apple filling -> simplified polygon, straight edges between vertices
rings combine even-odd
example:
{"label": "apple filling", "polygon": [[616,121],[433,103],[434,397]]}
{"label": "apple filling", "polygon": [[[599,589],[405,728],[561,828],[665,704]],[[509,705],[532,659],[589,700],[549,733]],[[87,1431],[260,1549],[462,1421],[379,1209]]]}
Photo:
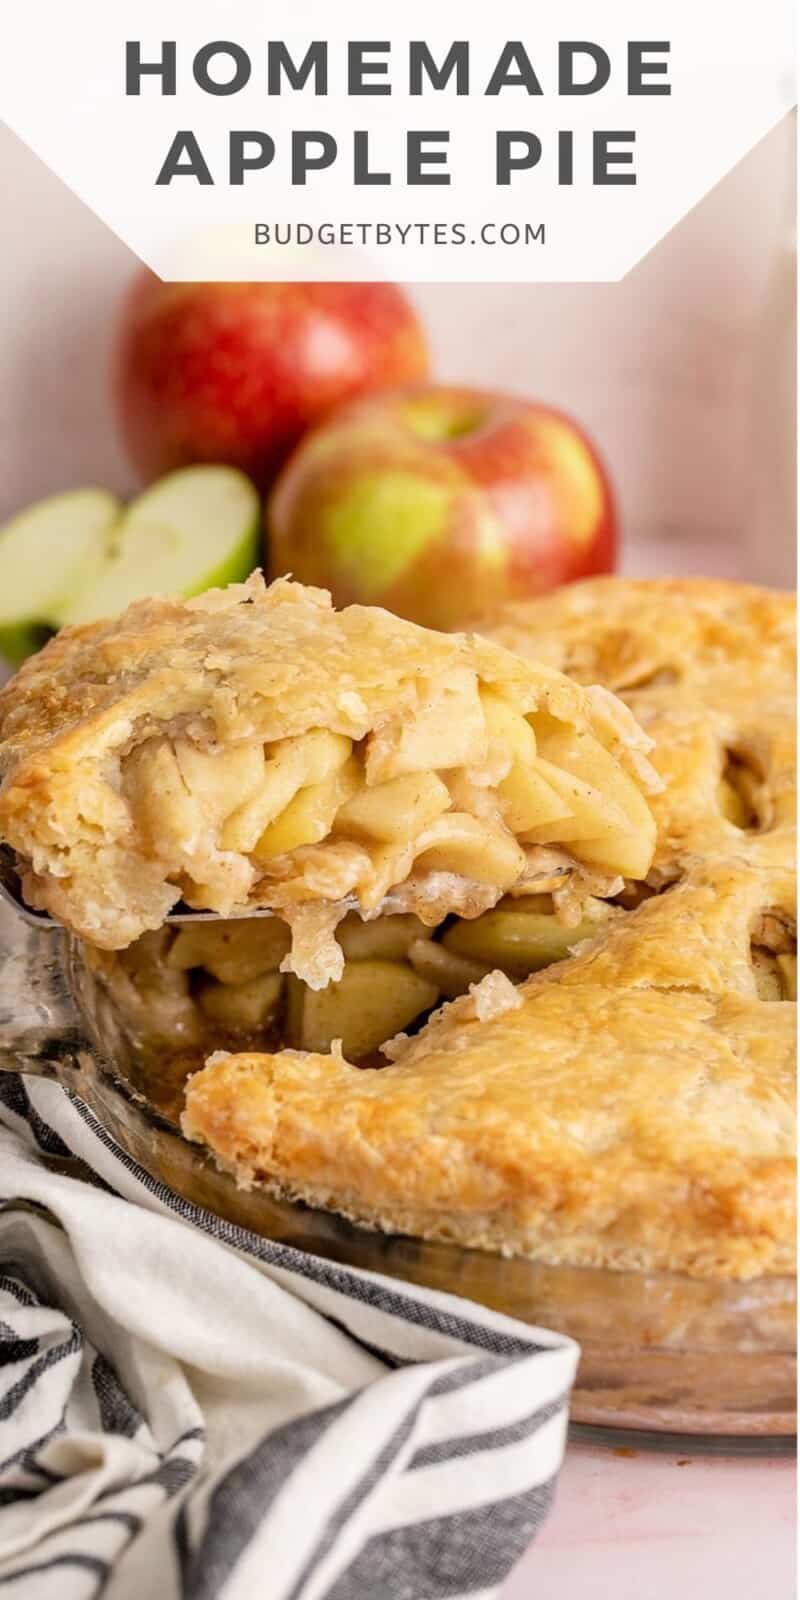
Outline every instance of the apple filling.
{"label": "apple filling", "polygon": [[[280,913],[294,937],[280,964],[315,990],[344,980],[345,952],[334,936],[336,925],[351,907],[368,919],[383,911],[407,912],[433,927],[449,912],[472,917],[488,910],[510,891],[553,891],[565,922],[576,922],[587,895],[616,893],[624,880],[644,878],[651,863],[655,832],[650,810],[634,777],[592,731],[560,721],[544,709],[526,714],[495,688],[480,682],[475,672],[459,667],[441,675],[415,710],[395,714],[360,740],[321,727],[267,744],[253,741],[205,749],[187,735],[155,735],[134,746],[121,763],[121,788],[144,857],[161,862],[163,873],[188,905],[229,916],[257,906]],[[412,962],[409,993],[433,979]],[[472,960],[476,950],[455,948],[452,959]]]}
{"label": "apple filling", "polygon": [[451,916],[432,929],[411,913],[386,914],[367,922],[351,911],[340,924],[335,935],[342,954],[342,975],[319,991],[282,969],[290,947],[291,931],[279,917],[188,924],[147,934],[121,954],[93,955],[94,965],[103,973],[129,1035],[145,1046],[195,1055],[198,1063],[215,1046],[289,1048],[324,1054],[339,1040],[345,1057],[354,1063],[371,1061],[397,1034],[415,1029],[442,1002],[454,999],[495,972],[516,985],[534,972],[566,958],[579,943],[598,935],[611,919],[626,915],[622,909],[592,897],[585,901],[580,923],[569,927],[557,913],[551,894],[503,897],[497,906],[470,921]]}
{"label": "apple filling", "polygon": [[750,952],[754,986],[759,998],[766,1001],[797,1001],[797,935],[795,918],[776,906],[763,911],[757,919],[752,931]]}

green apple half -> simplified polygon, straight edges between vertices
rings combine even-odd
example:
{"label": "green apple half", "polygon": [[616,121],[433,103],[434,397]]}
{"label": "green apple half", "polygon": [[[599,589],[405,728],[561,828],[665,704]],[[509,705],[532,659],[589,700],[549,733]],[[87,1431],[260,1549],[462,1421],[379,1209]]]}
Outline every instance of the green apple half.
{"label": "green apple half", "polygon": [[79,489],[43,499],[15,516],[0,531],[0,653],[15,666],[39,647],[53,629],[58,608],[72,593],[90,585],[107,556],[108,538],[123,509],[116,497],[100,489]]}
{"label": "green apple half", "polygon": [[0,528],[0,653],[15,665],[40,646],[46,634],[64,625],[117,615],[132,601],[150,594],[194,595],[206,589],[245,578],[258,562],[261,501],[250,479],[233,468],[201,465],[174,471],[126,506],[100,489],[75,490],[40,501]]}

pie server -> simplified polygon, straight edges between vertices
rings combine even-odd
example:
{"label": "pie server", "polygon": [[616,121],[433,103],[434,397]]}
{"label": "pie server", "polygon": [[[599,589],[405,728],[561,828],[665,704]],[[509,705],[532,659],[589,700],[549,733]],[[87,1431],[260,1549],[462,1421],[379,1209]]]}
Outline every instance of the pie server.
{"label": "pie server", "polygon": [[[187,1064],[149,1058],[123,1025],[112,996],[79,940],[49,917],[23,907],[6,858],[0,878],[0,1072],[20,1072],[56,1080],[75,1098],[79,1112],[106,1133],[168,1193],[164,1199],[180,1210],[179,1197],[253,1232],[329,1259],[476,1300],[523,1321],[563,1330],[581,1341],[582,1357],[571,1408],[572,1423],[588,1437],[617,1446],[623,1441],[668,1449],[775,1453],[793,1450],[796,1416],[794,1348],[794,1280],[780,1277],[740,1283],[655,1274],[545,1265],[448,1244],[370,1231],[335,1215],[269,1195],[264,1189],[240,1190],[200,1147],[183,1139],[179,1122]],[[180,913],[169,920],[195,920],[197,913]]]}

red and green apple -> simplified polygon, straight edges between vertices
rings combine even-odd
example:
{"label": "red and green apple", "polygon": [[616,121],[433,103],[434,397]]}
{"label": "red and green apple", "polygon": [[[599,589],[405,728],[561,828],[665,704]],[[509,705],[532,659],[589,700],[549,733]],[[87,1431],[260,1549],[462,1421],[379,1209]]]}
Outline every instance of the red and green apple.
{"label": "red and green apple", "polygon": [[538,594],[559,584],[614,568],[618,522],[608,476],[594,446],[580,427],[564,415],[536,402],[469,388],[426,386],[366,396],[340,409],[300,444],[278,479],[268,503],[268,565],[273,576],[287,572],[304,582],[330,588],[337,603],[378,604],[426,625],[446,628],[504,600]]}

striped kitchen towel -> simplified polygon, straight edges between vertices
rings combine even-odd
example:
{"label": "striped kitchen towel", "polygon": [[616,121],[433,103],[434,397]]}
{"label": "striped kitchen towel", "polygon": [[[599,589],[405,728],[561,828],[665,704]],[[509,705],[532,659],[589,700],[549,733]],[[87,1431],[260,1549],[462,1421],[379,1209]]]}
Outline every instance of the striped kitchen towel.
{"label": "striped kitchen towel", "polygon": [[0,1590],[22,1600],[294,1600],[430,1600],[493,1596],[547,1513],[561,1460],[577,1347],[567,1339],[511,1321],[477,1305],[330,1263],[234,1227],[192,1206],[150,1178],[114,1143],[83,1103],[47,1081],[0,1075]]}

